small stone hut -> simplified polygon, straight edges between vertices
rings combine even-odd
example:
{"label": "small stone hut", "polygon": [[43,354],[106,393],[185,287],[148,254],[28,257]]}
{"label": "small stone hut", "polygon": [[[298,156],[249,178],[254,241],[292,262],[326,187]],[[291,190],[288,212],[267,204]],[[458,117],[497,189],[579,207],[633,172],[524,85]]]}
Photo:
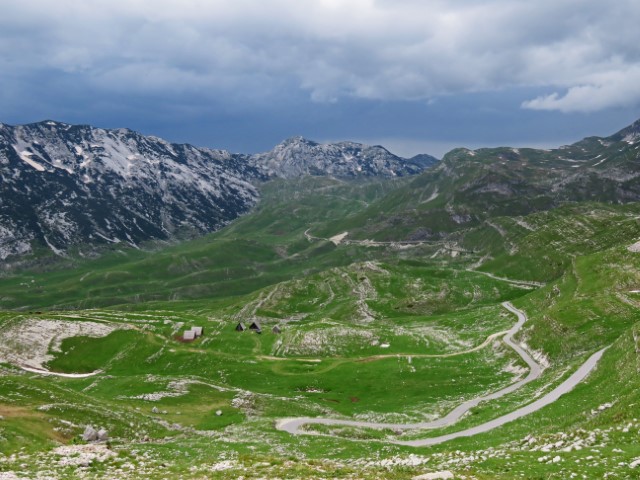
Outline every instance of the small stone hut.
{"label": "small stone hut", "polygon": [[191,341],[195,340],[196,336],[194,331],[192,330],[186,330],[183,334],[183,340],[187,341]]}
{"label": "small stone hut", "polygon": [[250,326],[249,329],[257,332],[261,332],[261,328],[258,322],[257,321],[253,321]]}

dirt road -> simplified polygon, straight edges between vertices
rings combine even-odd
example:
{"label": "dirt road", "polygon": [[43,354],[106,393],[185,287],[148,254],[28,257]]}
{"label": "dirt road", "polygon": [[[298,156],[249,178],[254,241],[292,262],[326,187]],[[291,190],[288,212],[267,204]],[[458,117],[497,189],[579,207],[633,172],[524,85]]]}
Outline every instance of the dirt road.
{"label": "dirt road", "polygon": [[[505,335],[504,342],[516,351],[530,368],[529,373],[525,378],[491,394],[485,395],[466,401],[441,418],[430,422],[422,422],[402,424],[398,423],[382,423],[306,417],[282,419],[276,425],[276,429],[293,434],[314,434],[301,429],[302,425],[314,424],[348,426],[381,429],[386,428],[399,430],[439,428],[453,424],[472,408],[484,401],[496,399],[514,391],[539,377],[543,371],[540,365],[523,349],[513,341],[513,336],[520,330],[527,319],[526,314],[506,301],[502,305],[518,317],[518,321]],[[410,441],[394,441],[393,443],[410,446],[426,446],[445,442],[451,439],[483,433],[534,412],[555,401],[562,395],[570,391],[591,372],[606,349],[603,349],[593,355],[572,375],[552,391],[530,404],[515,411],[482,424],[465,430],[437,437]]]}

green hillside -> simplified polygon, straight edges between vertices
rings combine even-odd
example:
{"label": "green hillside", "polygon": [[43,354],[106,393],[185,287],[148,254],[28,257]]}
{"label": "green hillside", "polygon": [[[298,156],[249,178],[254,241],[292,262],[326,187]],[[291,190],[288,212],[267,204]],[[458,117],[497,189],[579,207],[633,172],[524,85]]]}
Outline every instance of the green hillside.
{"label": "green hillside", "polygon": [[221,231],[199,239],[163,248],[157,246],[145,251],[130,249],[113,251],[96,260],[73,259],[73,268],[55,268],[40,274],[41,266],[0,279],[0,306],[4,308],[36,309],[41,308],[80,308],[152,301],[216,298],[248,293],[262,287],[337,265],[343,265],[370,257],[369,252],[361,249],[338,250],[329,242],[309,242],[303,233],[334,218],[347,218],[396,186],[400,181],[347,182],[320,177],[310,177],[299,180],[276,181],[265,184],[262,189],[263,201],[257,209]]}
{"label": "green hillside", "polygon": [[[640,467],[640,246],[640,204],[636,203],[634,147],[620,134],[606,139],[591,139],[554,151],[508,148],[450,152],[439,166],[414,179],[354,181],[318,177],[261,184],[262,199],[256,209],[214,234],[179,244],[108,252],[96,259],[68,258],[64,262],[7,273],[0,281],[0,478],[411,478],[440,471],[440,478],[513,479],[636,478]],[[547,396],[567,381],[594,353],[607,348],[592,372],[572,390],[540,409],[490,431],[429,446],[413,447],[397,443],[428,439],[480,426]],[[279,429],[284,419],[302,417],[362,422],[331,425],[307,423],[299,436]],[[506,332],[516,327],[514,340],[541,370],[539,375],[497,398],[486,398],[524,380],[532,367],[521,353],[505,341]],[[435,428],[409,428],[407,424],[434,422],[474,399],[483,399],[450,424]],[[108,430],[109,442],[93,443],[81,439],[87,425]],[[203,326],[204,335],[190,342],[182,338],[186,329]],[[509,302],[527,315],[523,326],[503,302]]]}
{"label": "green hillside", "polygon": [[[390,458],[404,466],[389,469],[389,478],[409,478],[420,473],[442,469],[491,478],[510,478],[517,471],[535,478],[562,478],[569,470],[589,475],[630,471],[628,466],[640,453],[637,446],[638,389],[636,339],[639,322],[640,257],[621,246],[577,258],[560,279],[536,290],[462,269],[408,259],[395,263],[367,261],[331,269],[223,301],[163,302],[140,304],[130,310],[101,309],[34,314],[6,312],[2,317],[3,346],[25,324],[96,322],[123,327],[104,337],[69,337],[43,366],[53,371],[83,373],[99,369],[104,373],[84,379],[40,377],[5,363],[0,381],[3,450],[8,456],[26,447],[3,467],[12,470],[26,454],[36,459],[31,468],[71,474],[72,469],[44,465],[61,456],[49,450],[57,442],[71,442],[87,423],[109,429],[117,456],[92,461],[86,469],[92,475],[115,475],[129,463],[150,479],[163,464],[174,474],[189,472],[190,457],[196,456],[203,469],[191,472],[194,478],[204,474],[216,478],[248,472],[313,478],[319,466],[338,477],[374,478],[380,471],[370,460]],[[338,429],[323,432],[335,436],[296,438],[273,430],[273,421],[286,416],[339,416],[407,422],[440,415],[459,402],[510,384],[524,365],[497,338],[482,348],[487,337],[510,327],[516,319],[498,305],[509,299],[531,315],[522,336],[531,351],[541,352],[550,364],[542,378],[506,398],[479,406],[453,426],[436,432],[408,432],[400,436],[392,430]],[[382,443],[400,438],[421,438],[472,426],[528,403],[535,392],[549,390],[591,352],[611,344],[596,374],[549,408],[487,434],[419,450]],[[204,325],[206,335],[192,343],[181,343],[175,337],[186,327]],[[264,333],[235,332],[236,323],[258,320]],[[537,459],[561,455],[562,465]],[[589,448],[562,451],[573,442]],[[217,475],[208,470],[223,466],[230,467]],[[458,470],[455,458],[470,466]],[[282,328],[282,334],[270,333],[275,324]],[[255,466],[255,455],[260,455],[262,467]],[[352,439],[378,439],[362,444]]]}

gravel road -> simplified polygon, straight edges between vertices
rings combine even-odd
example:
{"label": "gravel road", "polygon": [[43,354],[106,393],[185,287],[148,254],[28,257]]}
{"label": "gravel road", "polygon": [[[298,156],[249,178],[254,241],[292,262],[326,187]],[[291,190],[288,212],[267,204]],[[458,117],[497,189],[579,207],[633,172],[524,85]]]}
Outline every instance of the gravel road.
{"label": "gravel road", "polygon": [[[396,430],[439,428],[453,424],[472,408],[485,401],[499,398],[520,388],[530,382],[540,377],[543,369],[526,351],[513,341],[513,336],[520,330],[527,319],[526,314],[506,301],[503,306],[518,317],[518,321],[505,335],[504,342],[517,352],[529,367],[529,374],[524,378],[496,392],[474,398],[463,403],[444,416],[436,420],[428,422],[406,423],[381,423],[361,421],[305,417],[281,419],[276,425],[276,429],[293,434],[313,434],[313,432],[305,431],[300,428],[304,425],[311,424],[334,425],[371,428],[388,428]],[[603,349],[593,355],[571,376],[553,390],[532,403],[510,413],[472,428],[449,434],[431,438],[411,441],[396,441],[392,443],[410,446],[426,446],[445,442],[451,439],[483,433],[534,412],[555,401],[562,395],[570,391],[591,372],[606,349]]]}

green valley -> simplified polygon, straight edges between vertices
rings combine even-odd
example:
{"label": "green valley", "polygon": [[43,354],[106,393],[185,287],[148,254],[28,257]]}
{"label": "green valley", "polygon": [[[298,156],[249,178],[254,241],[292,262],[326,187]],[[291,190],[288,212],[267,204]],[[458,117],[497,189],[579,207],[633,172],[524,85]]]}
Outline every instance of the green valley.
{"label": "green valley", "polygon": [[[28,267],[4,273],[0,287],[0,478],[440,478],[495,479],[637,478],[640,467],[640,217],[634,175],[621,176],[619,169],[594,177],[604,155],[621,170],[631,161],[629,152],[588,139],[561,151],[515,149],[454,150],[438,165],[417,176],[397,179],[309,177],[260,183],[261,200],[254,209],[217,232],[177,244],[148,244],[142,250],[113,245],[97,259],[71,255],[62,259],[32,258]],[[550,404],[489,431],[427,446],[419,442],[483,425],[535,402],[566,381],[592,354],[607,348],[585,378]],[[434,428],[405,428],[441,419],[462,404],[482,398],[453,422]],[[336,424],[304,423],[294,434],[279,428],[287,418],[334,419]],[[531,356],[541,374],[497,398],[488,397],[528,377]],[[108,441],[92,442],[81,439],[87,425],[108,431]],[[504,341],[506,333],[525,318],[512,339],[527,357]],[[186,341],[184,330],[202,326],[203,336]]]}

